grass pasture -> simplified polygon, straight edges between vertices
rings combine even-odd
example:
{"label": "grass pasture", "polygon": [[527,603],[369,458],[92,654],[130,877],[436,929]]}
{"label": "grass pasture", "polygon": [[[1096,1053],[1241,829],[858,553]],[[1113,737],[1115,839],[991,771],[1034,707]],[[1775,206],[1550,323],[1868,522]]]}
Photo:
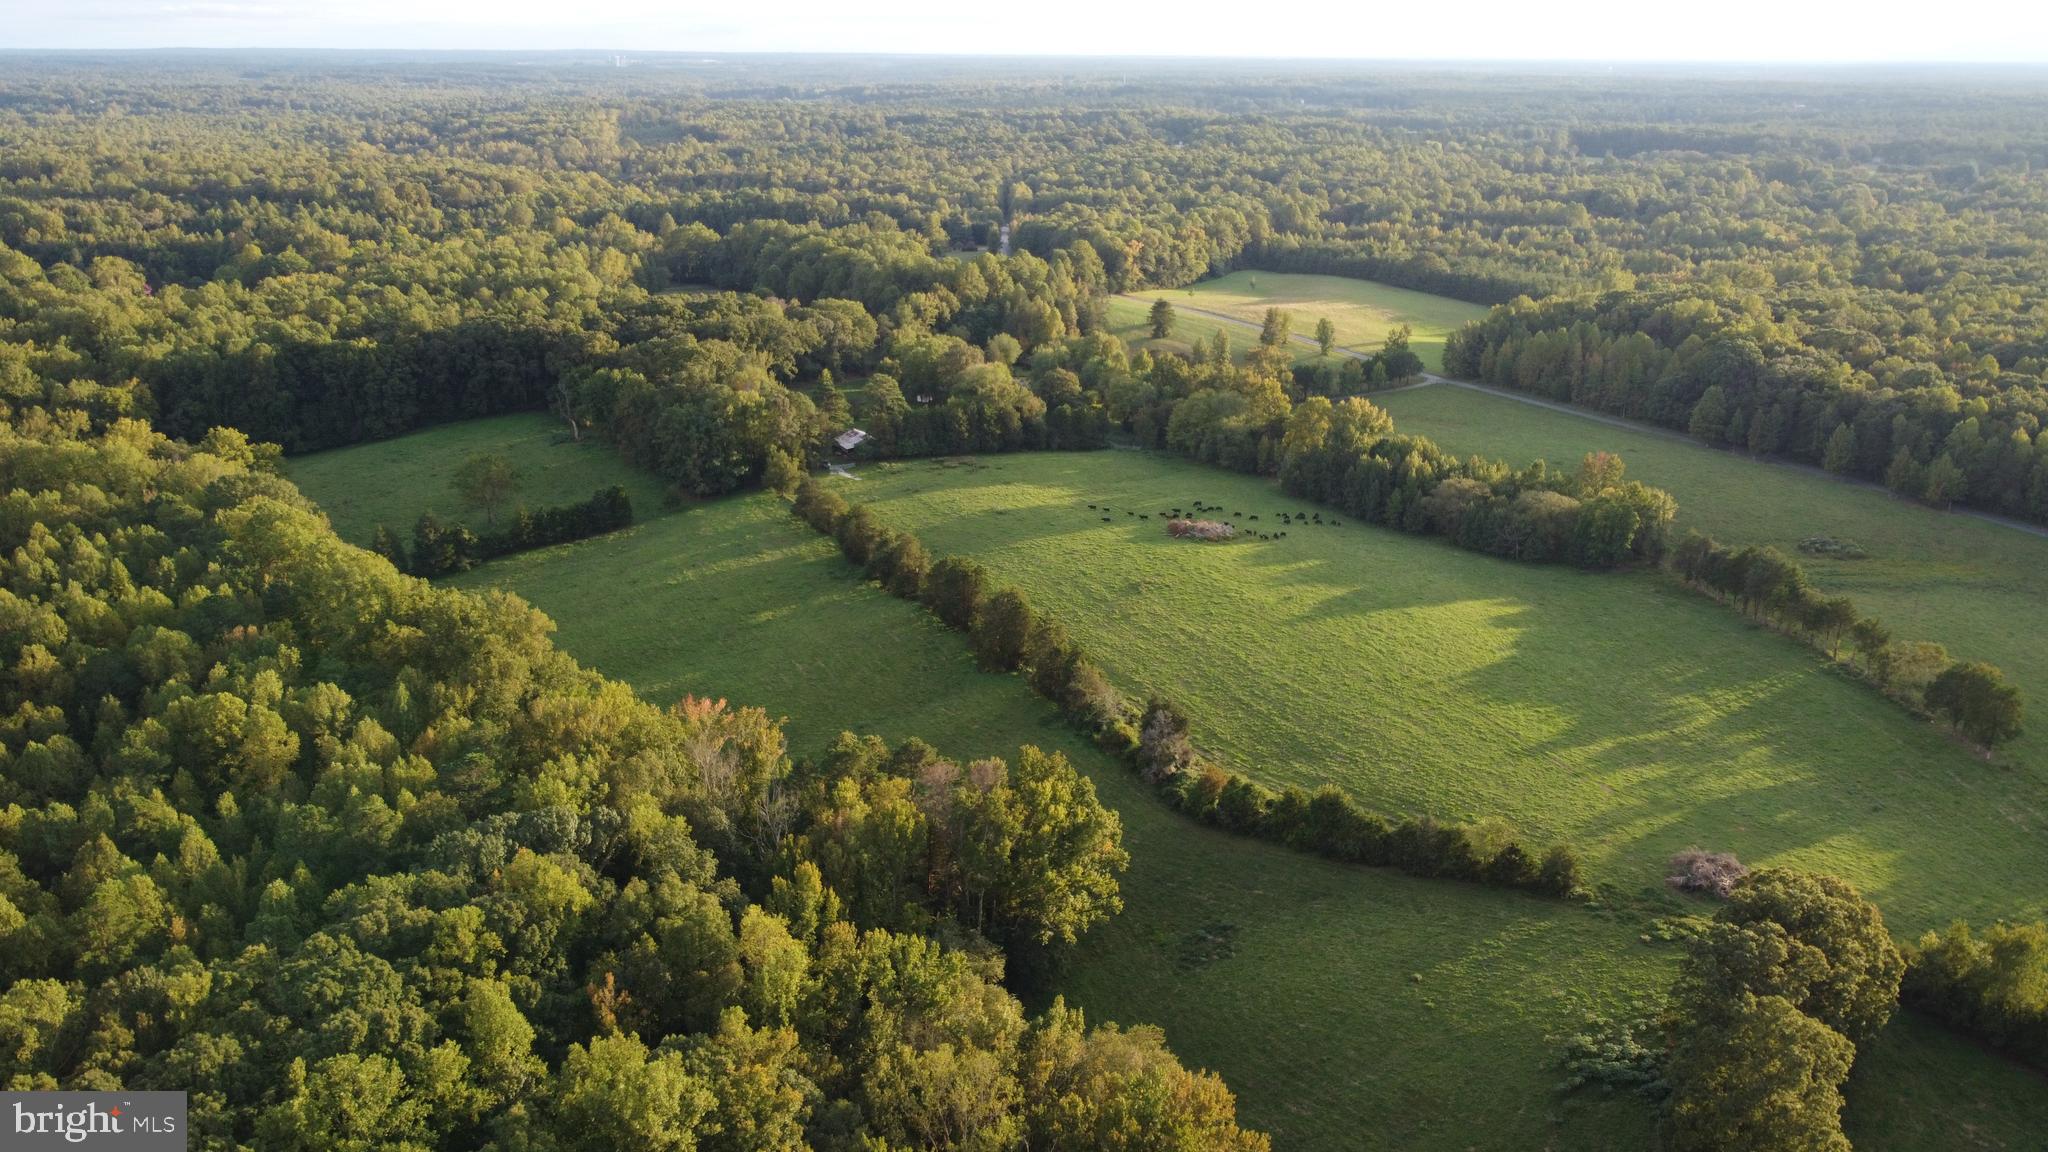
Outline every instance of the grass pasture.
{"label": "grass pasture", "polygon": [[[794,752],[808,755],[843,728],[927,738],[955,757],[1010,753],[1026,741],[1066,752],[1121,814],[1133,864],[1122,880],[1125,913],[1086,939],[1060,990],[1095,1019],[1158,1023],[1186,1062],[1220,1071],[1238,1094],[1244,1121],[1273,1133],[1282,1152],[1364,1149],[1648,1149],[1655,1117],[1635,1098],[1556,1095],[1555,1040],[1591,1011],[1611,1011],[1669,983],[1675,950],[1644,939],[1651,925],[1628,910],[1589,908],[1326,862],[1200,827],[1167,811],[1120,766],[1076,737],[1018,678],[976,671],[961,637],[857,579],[828,542],[795,522],[774,498],[756,495],[662,511],[658,503],[623,532],[496,560],[455,582],[517,591],[553,616],[563,648],[664,704],[684,692],[711,693],[787,715]],[[2048,1120],[2040,1079],[1912,1018],[1901,1018],[1860,1061],[1849,1090],[1848,1131],[1865,1152],[2032,1148]],[[346,502],[409,521],[420,510],[381,471],[490,447],[511,451],[529,431],[517,421],[482,421],[294,461],[291,470],[308,495],[330,507]],[[1001,466],[1118,462],[1103,455],[1026,458],[859,480],[863,500],[892,485],[977,487],[1020,480]],[[607,453],[590,457],[590,485],[640,481]],[[1207,496],[1236,496],[1238,479],[1200,470]],[[1109,545],[1129,529],[1093,520]],[[1069,617],[1091,589],[1057,601]],[[1000,514],[1012,531],[1027,517],[1021,507]],[[1128,465],[1172,463],[1118,452]],[[420,461],[391,460],[396,444]]]}
{"label": "grass pasture", "polygon": [[[1885,621],[1899,638],[1937,640],[1957,656],[1994,662],[2022,690],[2029,710],[2029,731],[1999,753],[2000,771],[2015,777],[2018,795],[2048,796],[2048,653],[2019,622],[2037,619],[2048,598],[2048,538],[1901,500],[1885,492],[1800,469],[1769,464],[1657,432],[1613,427],[1594,420],[1464,388],[1433,386],[1375,395],[1402,430],[1419,433],[1460,454],[1475,452],[1523,461],[1540,457],[1567,464],[1598,448],[1620,452],[1632,477],[1668,489],[1680,503],[1679,528],[1694,528],[1729,543],[1771,544],[1798,558],[1819,587],[1853,596],[1862,610]],[[1832,559],[1798,553],[1800,539],[1823,535],[1854,541],[1870,554],[1862,560]],[[2038,828],[2032,812],[2020,810],[2008,817]]]}
{"label": "grass pasture", "polygon": [[1486,314],[1486,307],[1370,281],[1338,276],[1242,270],[1181,288],[1148,290],[1134,294],[1146,300],[1165,298],[1179,306],[1182,331],[1197,331],[1190,321],[1214,322],[1186,311],[1194,307],[1228,315],[1255,326],[1261,324],[1267,307],[1278,307],[1292,314],[1294,334],[1313,337],[1318,319],[1328,317],[1336,327],[1339,346],[1362,354],[1377,351],[1392,328],[1405,323],[1412,327],[1411,346],[1430,369],[1441,371],[1444,338],[1453,330]]}
{"label": "grass pasture", "polygon": [[[1227,330],[1235,358],[1241,362],[1246,351],[1257,345],[1257,331],[1238,324],[1183,310],[1178,313],[1172,335],[1161,340],[1150,337],[1149,305],[1127,297],[1111,295],[1106,302],[1106,315],[1110,331],[1133,348],[1148,348],[1155,351],[1188,355],[1196,341],[1212,343],[1217,330]],[[1316,358],[1318,354],[1314,347],[1296,344],[1292,349],[1296,363]]]}
{"label": "grass pasture", "polygon": [[653,476],[623,466],[612,447],[587,435],[580,444],[568,439],[565,424],[541,413],[521,413],[434,427],[396,438],[290,459],[286,475],[323,506],[339,536],[355,544],[368,545],[379,523],[387,524],[409,542],[413,524],[423,511],[484,531],[484,516],[464,506],[452,487],[453,474],[470,454],[485,451],[497,452],[513,462],[522,483],[512,503],[542,506],[582,501],[611,484],[625,484],[637,519],[655,515],[662,509],[662,486]]}
{"label": "grass pasture", "polygon": [[1687,846],[1734,851],[1751,865],[1784,863],[1843,875],[1878,901],[1897,929],[1916,932],[1955,917],[2038,916],[2048,909],[2048,844],[2036,794],[2020,776],[1982,761],[1794,644],[1655,577],[1514,564],[1376,527],[1293,527],[1287,540],[1206,545],[1169,539],[1157,513],[1201,499],[1263,519],[1246,527],[1276,529],[1280,510],[1310,511],[1266,482],[1147,453],[1112,451],[903,463],[870,470],[851,493],[934,550],[972,556],[1055,612],[1127,690],[1165,692],[1190,710],[1198,742],[1231,766],[1271,785],[1337,783],[1378,809],[1459,818],[1504,817],[1541,840],[1567,840],[1584,850],[1592,877],[1631,892],[1658,892],[1665,859]]}

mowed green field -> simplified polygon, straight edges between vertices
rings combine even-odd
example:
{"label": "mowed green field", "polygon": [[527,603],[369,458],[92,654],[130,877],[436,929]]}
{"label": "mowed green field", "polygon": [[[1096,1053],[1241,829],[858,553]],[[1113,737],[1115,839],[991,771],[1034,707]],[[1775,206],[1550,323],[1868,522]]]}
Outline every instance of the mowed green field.
{"label": "mowed green field", "polygon": [[565,424],[541,413],[522,413],[439,426],[388,440],[287,460],[286,474],[307,493],[320,500],[337,533],[352,543],[368,545],[379,522],[389,526],[408,542],[419,514],[430,510],[445,521],[463,523],[480,532],[487,528],[483,514],[464,505],[452,486],[453,475],[467,457],[481,451],[497,452],[510,460],[521,478],[513,503],[538,507],[586,500],[596,491],[614,484],[626,485],[637,518],[661,511],[662,486],[654,476],[623,467],[613,447],[586,435],[580,444],[569,439]]}
{"label": "mowed green field", "polygon": [[[1659,891],[1666,859],[1685,847],[1733,851],[1751,865],[1788,864],[1845,876],[1878,901],[1896,928],[1915,932],[1957,917],[2038,916],[2048,909],[2048,840],[2029,778],[1971,757],[1959,744],[1819,661],[1812,652],[1650,574],[1597,574],[1500,560],[1377,527],[1294,526],[1286,540],[1205,545],[1168,538],[1158,513],[1204,499],[1278,529],[1278,512],[1312,507],[1281,496],[1271,483],[1135,450],[903,463],[869,470],[864,481],[839,481],[892,525],[914,530],[934,553],[971,555],[1056,613],[1126,689],[1170,695],[1190,712],[1197,743],[1231,767],[1270,784],[1339,784],[1382,811],[1460,818],[1504,817],[1539,840],[1568,840],[1584,852],[1592,878],[1631,893]],[[1087,502],[1112,506],[1108,523]]]}
{"label": "mowed green field", "polygon": [[[459,580],[465,587],[505,586],[530,598],[556,619],[564,648],[662,703],[691,690],[761,705],[787,717],[795,752],[809,755],[842,729],[926,737],[956,757],[1008,753],[1024,742],[1062,750],[1095,780],[1103,800],[1120,812],[1133,862],[1122,883],[1126,912],[1088,937],[1061,989],[1096,1019],[1159,1023],[1187,1062],[1220,1071],[1238,1093],[1243,1119],[1275,1134],[1279,1149],[1647,1149],[1654,1117],[1634,1098],[1557,1097],[1554,1037],[1575,1028],[1587,1010],[1611,1010],[1666,985],[1675,959],[1669,948],[1642,940],[1648,925],[1629,915],[1329,863],[1200,827],[1167,811],[1118,766],[1073,733],[1015,678],[976,671],[959,636],[855,578],[828,543],[794,522],[774,499],[754,495],[653,516],[623,533],[495,561]],[[1861,1148],[1911,1152],[1953,1148],[2023,1149],[2048,1122],[2048,1099],[2037,1078],[1922,1023],[1902,1017],[1861,1060],[1849,1090],[1848,1129]],[[389,445],[369,445],[292,462],[308,495],[333,506],[377,475],[350,457],[392,465]],[[439,428],[401,442],[423,457],[515,444],[519,425],[496,421],[496,446],[474,425]],[[415,517],[422,506],[393,499],[386,513]],[[608,483],[636,479],[609,457]]]}
{"label": "mowed green field", "polygon": [[[1106,315],[1110,331],[1134,349],[1142,348],[1185,355],[1190,353],[1195,342],[1212,343],[1218,330],[1225,330],[1235,351],[1234,359],[1242,361],[1246,351],[1257,344],[1257,331],[1236,323],[1184,311],[1178,314],[1170,337],[1155,340],[1150,334],[1149,305],[1127,297],[1113,296],[1106,300]],[[1314,359],[1319,355],[1316,348],[1295,343],[1292,348],[1295,363]]]}
{"label": "mowed green field", "polygon": [[1487,307],[1350,277],[1242,270],[1181,288],[1148,290],[1133,294],[1146,300],[1164,298],[1183,308],[1180,321],[1207,320],[1186,310],[1196,308],[1221,313],[1255,325],[1262,323],[1267,307],[1278,307],[1292,314],[1294,334],[1313,337],[1318,319],[1329,318],[1336,327],[1339,347],[1362,353],[1376,352],[1391,329],[1405,323],[1412,328],[1411,346],[1430,369],[1441,371],[1444,338],[1459,326],[1485,316]]}
{"label": "mowed green field", "polygon": [[[1434,386],[1375,395],[1404,431],[1421,433],[1460,455],[1475,452],[1522,461],[1539,457],[1566,464],[1597,448],[1622,454],[1630,476],[1670,490],[1680,503],[1679,527],[1699,530],[1725,542],[1771,544],[1798,558],[1819,586],[1852,595],[1862,610],[1885,621],[1898,638],[1940,641],[1957,657],[1987,660],[1999,666],[2024,695],[2029,712],[2028,732],[1998,753],[1999,771],[2014,778],[2016,796],[2048,798],[2048,650],[2032,642],[2030,625],[2048,604],[2048,538],[1901,500],[1885,492],[1796,468],[1770,464],[1652,431],[1616,428],[1594,420],[1464,388]],[[1855,541],[1871,554],[1863,560],[1836,560],[1800,554],[1799,540],[1822,535]],[[2031,800],[2009,817],[2038,830],[2041,800]]]}

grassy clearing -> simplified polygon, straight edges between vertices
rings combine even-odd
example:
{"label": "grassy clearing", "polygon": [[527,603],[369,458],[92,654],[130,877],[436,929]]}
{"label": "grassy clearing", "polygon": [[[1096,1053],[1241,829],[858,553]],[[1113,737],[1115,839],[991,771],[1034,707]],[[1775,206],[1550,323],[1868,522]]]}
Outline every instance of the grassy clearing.
{"label": "grassy clearing", "polygon": [[[1339,346],[1365,354],[1379,349],[1390,329],[1405,323],[1413,329],[1411,346],[1432,370],[1441,370],[1442,343],[1449,332],[1485,314],[1485,307],[1443,297],[1347,277],[1246,270],[1176,289],[1155,289],[1136,294],[1147,299],[1166,298],[1177,304],[1223,313],[1254,324],[1262,323],[1267,307],[1279,307],[1293,314],[1293,331],[1312,337],[1318,320],[1327,317],[1336,325]],[[1195,318],[1183,312],[1182,323]]]}
{"label": "grassy clearing", "polygon": [[[1120,767],[1080,740],[1014,677],[977,672],[962,641],[918,610],[859,582],[825,541],[793,522],[777,501],[756,495],[649,517],[623,533],[502,559],[459,579],[467,587],[507,586],[552,615],[564,648],[663,703],[684,692],[713,693],[789,716],[794,751],[811,754],[843,728],[930,739],[954,757],[1009,753],[1026,741],[1066,752],[1121,814],[1133,863],[1123,882],[1126,912],[1086,941],[1062,989],[1096,1019],[1159,1023],[1187,1062],[1220,1071],[1235,1088],[1245,1121],[1272,1132],[1282,1152],[1352,1149],[1646,1149],[1654,1117],[1634,1098],[1557,1098],[1553,1037],[1668,983],[1674,954],[1640,939],[1647,926],[1632,916],[1329,863],[1199,827],[1165,810]],[[1847,1120],[1860,1148],[1882,1152],[1971,1148],[2027,1149],[2048,1123],[2048,1098],[2035,1078],[1920,1022],[1902,1018],[1859,1063]],[[308,495],[332,505],[366,500],[365,484],[387,490],[377,469],[358,465],[389,446],[369,445],[293,462]],[[414,453],[430,458],[517,443],[516,420],[437,428],[411,439]],[[593,457],[598,483],[635,481],[613,456]],[[416,516],[419,506],[386,494],[381,514]]]}
{"label": "grassy clearing", "polygon": [[350,542],[368,545],[379,522],[387,524],[406,539],[421,512],[432,511],[442,519],[485,530],[483,515],[465,507],[450,485],[455,471],[470,454],[483,451],[499,452],[512,462],[521,476],[521,487],[514,502],[540,506],[580,501],[613,484],[626,484],[637,517],[655,516],[662,508],[662,486],[652,476],[623,467],[612,447],[587,437],[579,444],[567,439],[565,425],[542,414],[516,414],[437,427],[392,439],[288,460],[286,474],[325,509],[338,534]]}
{"label": "grassy clearing", "polygon": [[[1694,528],[1727,542],[1771,544],[1799,558],[1819,586],[1852,595],[1864,611],[1885,620],[1899,637],[1943,642],[1953,654],[1997,663],[2026,696],[2030,731],[1999,753],[2000,770],[2015,778],[2015,794],[2037,797],[2048,793],[2048,653],[2019,622],[2035,620],[2048,600],[2048,539],[1967,517],[1933,510],[1874,490],[1802,470],[1775,466],[1680,439],[1600,424],[1587,418],[1460,388],[1435,386],[1375,396],[1404,430],[1420,433],[1459,453],[1478,452],[1521,460],[1574,461],[1597,447],[1622,453],[1631,476],[1670,490],[1680,503],[1680,528]],[[1855,541],[1870,553],[1865,560],[1838,560],[1799,554],[1798,541],[1820,535]],[[2039,828],[2031,811],[2015,811],[2011,819]]]}
{"label": "grassy clearing", "polygon": [[[1150,336],[1149,305],[1125,297],[1113,296],[1107,299],[1106,314],[1109,330],[1133,348],[1148,348],[1155,351],[1187,355],[1196,341],[1212,343],[1218,330],[1226,330],[1235,353],[1234,358],[1242,362],[1246,351],[1257,344],[1257,333],[1240,325],[1185,311],[1178,313],[1171,337],[1156,340]],[[1293,349],[1296,364],[1319,356],[1315,348],[1296,344]]]}
{"label": "grassy clearing", "polygon": [[[987,457],[954,467],[929,461],[871,470],[852,492],[893,524],[916,531],[934,552],[973,555],[1057,613],[1126,688],[1167,693],[1190,709],[1198,741],[1236,768],[1271,784],[1340,784],[1379,809],[1463,818],[1505,817],[1537,838],[1579,844],[1595,879],[1658,895],[1664,860],[1690,845],[1737,852],[1749,864],[1785,863],[1846,876],[1879,902],[1898,929],[1915,931],[1955,917],[2038,916],[2048,907],[2048,843],[2035,791],[2016,773],[1977,761],[1944,735],[1816,660],[1811,652],[1656,578],[1514,564],[1376,527],[1291,527],[1288,540],[1207,546],[1169,539],[1156,513],[1200,499],[1264,519],[1256,527],[1276,528],[1280,510],[1309,511],[1265,482],[1143,452]],[[1106,524],[1087,501],[1116,508]]]}

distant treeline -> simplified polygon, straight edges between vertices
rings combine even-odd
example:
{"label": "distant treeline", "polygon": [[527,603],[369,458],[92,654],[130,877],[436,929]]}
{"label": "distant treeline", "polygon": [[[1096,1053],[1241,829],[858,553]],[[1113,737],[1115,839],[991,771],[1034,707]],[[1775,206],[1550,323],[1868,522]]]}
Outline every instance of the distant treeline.
{"label": "distant treeline", "polygon": [[625,487],[616,485],[597,491],[586,501],[537,509],[519,507],[504,529],[479,535],[462,524],[444,524],[430,512],[422,514],[415,524],[409,549],[389,527],[378,524],[371,547],[401,571],[420,577],[436,577],[464,571],[494,557],[553,545],[607,533],[631,525],[634,515]]}
{"label": "distant treeline", "polygon": [[2037,522],[2048,522],[2048,383],[2048,339],[1955,352],[1955,361],[1943,367],[1894,354],[1869,336],[1836,326],[1809,331],[1759,312],[1754,301],[1695,287],[1509,303],[1447,338],[1444,362],[1448,374],[1534,393],[1685,431],[1708,444],[1800,460],[1834,473],[1877,482],[1902,495],[1944,507],[1959,503]]}
{"label": "distant treeline", "polygon": [[1335,859],[1397,868],[1407,873],[1569,896],[1581,886],[1577,856],[1567,845],[1532,849],[1502,821],[1463,824],[1416,816],[1392,820],[1362,807],[1331,785],[1312,794],[1295,786],[1275,791],[1201,758],[1190,741],[1188,717],[1172,704],[1156,698],[1142,706],[1124,698],[1056,620],[1031,606],[1020,590],[996,587],[986,571],[971,559],[933,556],[914,535],[883,525],[877,516],[809,477],[791,477],[792,512],[815,529],[835,539],[846,559],[895,596],[921,603],[947,626],[968,634],[980,665],[994,672],[1022,671],[1028,684],[1101,746],[1127,760],[1170,805],[1208,823]]}
{"label": "distant treeline", "polygon": [[1572,563],[1585,568],[1610,568],[1632,563],[1653,563],[1662,557],[1677,504],[1666,492],[1623,479],[1624,462],[1612,453],[1588,453],[1575,473],[1553,472],[1542,460],[1517,471],[1502,462],[1473,456],[1460,461],[1421,436],[1395,434],[1383,411],[1357,398],[1334,405],[1314,398],[1297,407],[1288,425],[1279,475],[1282,490],[1339,509],[1364,521],[1416,533],[1434,533],[1463,548],[1523,561]]}
{"label": "distant treeline", "polygon": [[1836,661],[1846,645],[1856,652],[1855,668],[1867,681],[1908,707],[1937,715],[1974,743],[1987,750],[2020,734],[2022,700],[1996,667],[1983,662],[1955,663],[1939,643],[1897,641],[1882,622],[1862,614],[1849,596],[1826,596],[1813,587],[1800,564],[1770,547],[1729,548],[1691,532],[1672,552],[1671,567],[1682,580],[1749,615],[1803,640]]}

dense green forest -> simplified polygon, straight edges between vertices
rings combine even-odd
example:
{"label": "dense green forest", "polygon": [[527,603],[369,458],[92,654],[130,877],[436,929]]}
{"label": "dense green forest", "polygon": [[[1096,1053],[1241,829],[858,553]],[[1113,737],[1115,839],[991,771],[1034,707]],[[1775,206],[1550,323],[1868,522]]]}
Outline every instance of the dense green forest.
{"label": "dense green forest", "polygon": [[[9,1087],[191,1087],[195,1135],[206,1148],[1258,1148],[1220,1079],[1180,1067],[1155,1029],[1085,1022],[1055,998],[1062,951],[1118,910],[1119,824],[1065,758],[1035,750],[959,766],[925,745],[847,736],[826,759],[793,764],[771,717],[721,700],[644,702],[553,649],[547,620],[515,598],[437,589],[342,541],[278,473],[278,458],[477,416],[541,410],[662,478],[678,501],[795,484],[857,423],[856,459],[1144,445],[1261,477],[1344,514],[1502,556],[1606,568],[1661,560],[1672,502],[1594,455],[1578,471],[1449,455],[1357,397],[1422,372],[1401,331],[1370,356],[1297,359],[1283,315],[1239,349],[1222,329],[1187,356],[1128,348],[1104,322],[1109,298],[1243,268],[1348,275],[1499,307],[1446,342],[1445,369],[1882,482],[1914,498],[2048,520],[2048,78],[2025,72],[1491,74],[1319,65],[636,59],[195,55],[0,57],[0,406],[0,1068]],[[1725,1148],[1754,1068],[1795,1052],[1801,1146],[1835,1147],[1836,1086],[1897,997],[1902,965],[1873,910],[1832,882],[1769,874],[1697,941],[1668,1024],[1675,1143]],[[1923,1006],[2031,1059],[2040,999],[1990,1003],[1960,928],[1907,985]],[[422,574],[631,522],[617,489],[460,547],[415,535]],[[1797,623],[1831,643],[1858,620],[1846,620]]]}

